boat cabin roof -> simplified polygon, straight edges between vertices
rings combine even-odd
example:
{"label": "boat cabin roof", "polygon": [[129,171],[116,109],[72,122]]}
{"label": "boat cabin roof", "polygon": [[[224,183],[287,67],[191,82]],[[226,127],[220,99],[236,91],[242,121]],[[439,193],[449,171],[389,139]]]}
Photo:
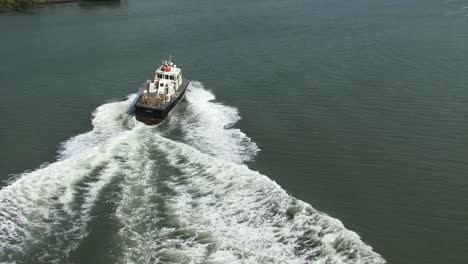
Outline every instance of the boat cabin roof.
{"label": "boat cabin roof", "polygon": [[159,67],[155,72],[156,74],[171,75],[179,75],[181,71],[181,69],[177,67],[177,66],[172,63],[170,64],[164,64]]}

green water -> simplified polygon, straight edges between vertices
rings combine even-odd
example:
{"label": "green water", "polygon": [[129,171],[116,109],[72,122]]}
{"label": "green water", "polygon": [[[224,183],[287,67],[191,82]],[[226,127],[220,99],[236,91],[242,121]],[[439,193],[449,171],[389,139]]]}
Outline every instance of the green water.
{"label": "green water", "polygon": [[[108,4],[76,3],[47,6],[21,13],[0,14],[0,87],[3,101],[0,107],[0,177],[4,202],[9,199],[7,187],[24,172],[34,171],[40,166],[46,167],[44,175],[52,175],[45,162],[54,165],[60,144],[74,136],[92,130],[91,113],[100,105],[123,100],[148,78],[160,60],[170,54],[188,78],[202,83],[199,93],[215,94],[218,105],[229,113],[234,106],[242,119],[235,125],[262,150],[246,158],[234,159],[267,176],[294,197],[343,222],[346,228],[355,232],[389,263],[468,263],[468,7],[468,1],[377,0],[257,1],[168,1],[130,0]],[[143,143],[155,149],[120,142],[127,151],[107,150],[112,157],[88,173],[88,183],[77,176],[76,182],[90,187],[106,165],[128,159],[138,164],[123,164],[103,185],[102,193],[96,201],[92,200],[91,221],[70,217],[70,223],[84,221],[87,234],[73,246],[58,244],[54,230],[66,230],[66,222],[43,227],[46,235],[36,237],[57,246],[57,252],[49,252],[58,262],[91,263],[125,262],[118,252],[131,247],[152,252],[150,231],[172,226],[170,222],[185,210],[165,211],[164,198],[183,192],[172,185],[171,176],[187,182],[183,175],[204,175],[203,168],[192,174],[175,165],[151,165],[169,162],[171,155],[187,161],[192,156],[169,151],[178,147],[159,138],[148,140],[151,134],[161,135],[222,159],[227,155],[222,143],[205,150],[202,145],[240,137],[236,134],[211,138],[208,133],[219,116],[210,116],[205,123],[184,124],[184,111],[197,103],[195,91],[186,108],[179,108],[174,120],[160,128],[138,128],[131,130],[129,141]],[[131,185],[147,174],[137,170],[135,179],[124,172],[133,167],[149,166],[152,173],[144,184],[161,187],[159,195],[132,194],[136,200],[129,205],[124,202],[108,205],[106,201],[125,201],[126,190],[140,187]],[[160,212],[162,220],[152,227],[150,213],[136,230],[124,227],[139,205],[144,212]],[[45,254],[49,248],[32,243],[17,261],[34,263],[33,257]],[[147,262],[186,262],[186,258],[161,254]],[[127,230],[144,235],[144,239],[126,243],[118,234],[125,236]],[[48,185],[35,189],[32,182],[24,185],[40,197]],[[183,138],[193,128],[209,136]],[[46,215],[42,224],[63,216]],[[128,158],[132,150],[146,157]],[[90,197],[74,189],[80,199]],[[309,251],[318,244],[311,243],[305,246]],[[259,189],[243,193],[247,198]],[[217,229],[212,229],[209,236],[216,237]],[[219,208],[230,209],[228,205],[220,203]],[[194,250],[185,255],[191,256],[200,251]],[[186,184],[198,190],[196,183]],[[0,203],[0,213],[7,207]],[[23,230],[31,230],[24,222]],[[44,257],[39,262],[51,261]]]}

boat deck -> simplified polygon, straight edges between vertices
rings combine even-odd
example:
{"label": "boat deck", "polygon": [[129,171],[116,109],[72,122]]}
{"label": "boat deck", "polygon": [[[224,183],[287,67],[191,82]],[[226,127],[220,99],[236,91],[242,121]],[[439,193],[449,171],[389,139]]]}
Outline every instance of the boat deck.
{"label": "boat deck", "polygon": [[[150,94],[148,93],[144,94],[142,93],[139,97],[136,103],[136,107],[141,107],[153,109],[163,110],[175,100],[185,91],[189,83],[189,81],[185,79],[184,79],[180,87],[179,88],[172,97],[171,100],[167,100],[167,95],[159,96],[155,94]],[[149,89],[146,85],[145,90]]]}

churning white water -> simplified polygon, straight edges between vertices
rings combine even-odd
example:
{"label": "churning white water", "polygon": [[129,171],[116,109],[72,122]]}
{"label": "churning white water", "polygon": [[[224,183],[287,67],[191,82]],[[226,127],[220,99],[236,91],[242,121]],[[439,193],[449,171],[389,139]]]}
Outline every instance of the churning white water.
{"label": "churning white water", "polygon": [[[119,263],[385,263],[382,257],[361,241],[357,234],[346,229],[340,221],[315,210],[309,205],[292,197],[266,176],[249,169],[243,162],[253,159],[259,150],[255,143],[233,125],[240,119],[237,109],[214,102],[214,94],[195,81],[187,91],[184,113],[174,113],[164,126],[150,127],[136,122],[125,114],[130,98],[126,101],[101,105],[93,114],[93,130],[70,139],[61,146],[58,161],[22,175],[17,180],[0,190],[0,263],[67,263],[69,254],[77,249],[89,232],[87,228],[93,216],[92,211],[106,186],[112,183],[119,185],[114,215],[119,227],[114,245]],[[180,140],[168,139],[167,134],[175,129],[181,133]]]}

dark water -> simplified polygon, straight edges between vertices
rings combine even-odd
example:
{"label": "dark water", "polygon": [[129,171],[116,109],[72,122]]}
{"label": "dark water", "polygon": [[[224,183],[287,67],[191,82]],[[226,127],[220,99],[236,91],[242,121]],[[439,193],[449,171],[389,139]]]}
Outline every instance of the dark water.
{"label": "dark water", "polygon": [[[344,1],[159,1],[139,0],[95,5],[90,3],[54,5],[22,13],[0,15],[0,87],[3,99],[0,108],[0,262],[35,263],[227,263],[305,263],[382,263],[382,257],[389,263],[468,263],[468,45],[468,1],[394,1],[372,0]],[[126,96],[150,75],[156,64],[170,53],[193,82],[186,100],[166,123],[159,127],[142,127],[125,115]]]}

